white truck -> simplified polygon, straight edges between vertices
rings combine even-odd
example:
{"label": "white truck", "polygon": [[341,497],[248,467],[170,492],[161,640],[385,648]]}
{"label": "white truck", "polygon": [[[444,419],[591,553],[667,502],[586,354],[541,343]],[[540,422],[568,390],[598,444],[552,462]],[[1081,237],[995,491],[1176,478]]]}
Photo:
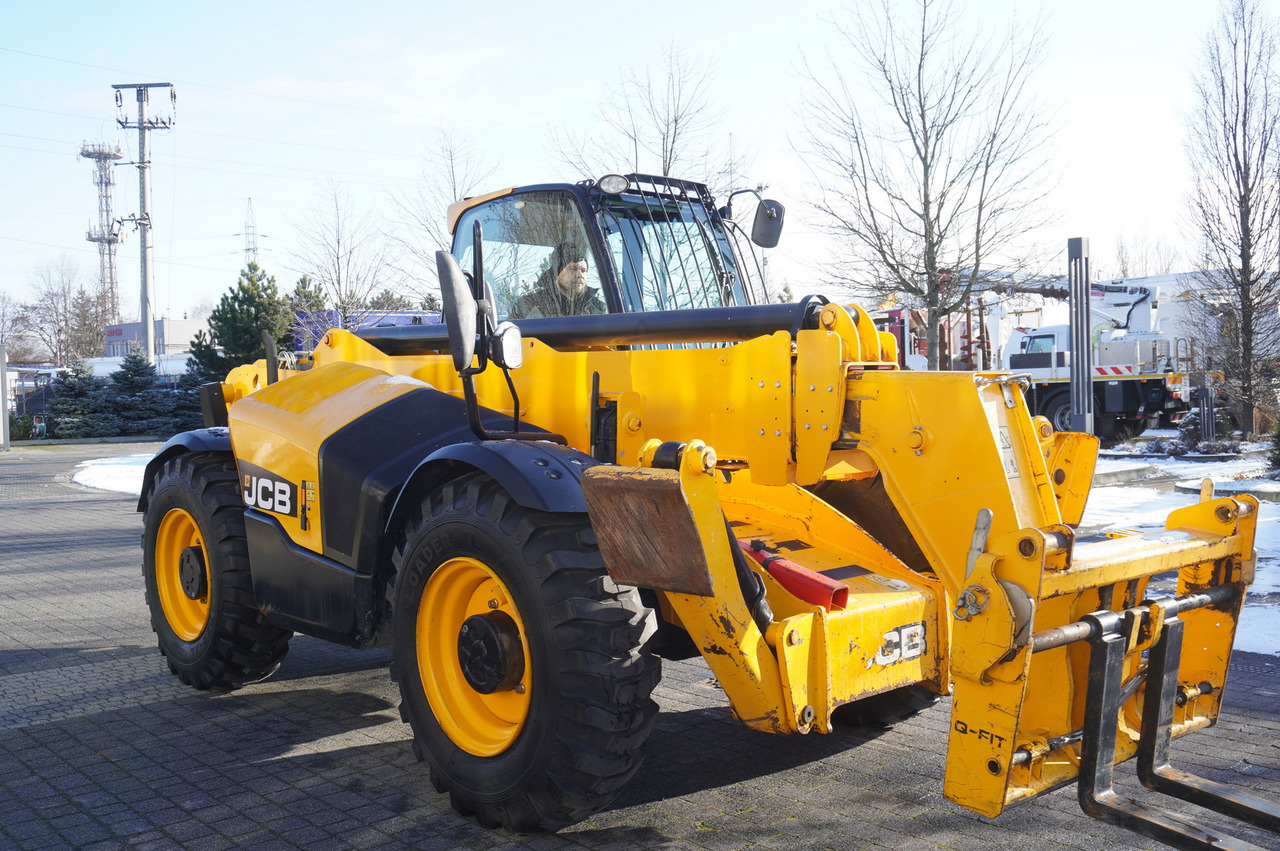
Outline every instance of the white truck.
{"label": "white truck", "polygon": [[[1094,431],[1103,439],[1125,440],[1161,423],[1173,424],[1189,409],[1190,387],[1184,370],[1187,345],[1162,334],[1158,325],[1158,288],[1109,280],[1091,285],[1091,312],[1094,318],[1091,330],[1094,397]],[[1070,328],[1066,324],[1014,330],[1004,348],[1003,368],[1033,377],[1027,398],[1034,414],[1046,416],[1060,430],[1070,425]],[[1045,288],[1043,295],[1065,299],[1066,289]]]}

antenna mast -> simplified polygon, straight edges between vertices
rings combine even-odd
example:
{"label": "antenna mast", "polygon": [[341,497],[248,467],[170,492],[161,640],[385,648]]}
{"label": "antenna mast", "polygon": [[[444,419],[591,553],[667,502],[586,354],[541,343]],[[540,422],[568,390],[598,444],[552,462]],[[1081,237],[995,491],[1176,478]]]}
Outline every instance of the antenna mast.
{"label": "antenna mast", "polygon": [[98,190],[98,226],[86,232],[86,240],[98,244],[100,259],[100,286],[107,299],[108,323],[119,322],[119,298],[116,265],[117,245],[124,239],[113,216],[114,165],[124,156],[119,143],[109,146],[104,143],[92,144],[84,141],[79,152],[80,157],[93,160],[95,164],[94,183]]}

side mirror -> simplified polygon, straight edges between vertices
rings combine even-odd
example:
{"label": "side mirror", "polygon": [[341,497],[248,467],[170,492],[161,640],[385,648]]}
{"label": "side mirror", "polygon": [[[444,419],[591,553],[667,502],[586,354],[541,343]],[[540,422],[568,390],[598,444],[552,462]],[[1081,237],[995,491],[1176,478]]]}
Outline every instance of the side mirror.
{"label": "side mirror", "polygon": [[521,331],[513,322],[503,322],[499,323],[490,340],[490,359],[502,369],[511,370],[520,368],[522,364],[523,352]]}
{"label": "side mirror", "polygon": [[758,204],[752,230],[751,241],[763,248],[775,248],[779,241],[783,226],[785,209],[783,205],[776,201],[764,199]]}
{"label": "side mirror", "polygon": [[452,255],[445,251],[437,251],[436,258],[441,290],[443,312],[448,334],[451,352],[456,369],[461,374],[469,369],[476,350],[477,304],[469,282]]}

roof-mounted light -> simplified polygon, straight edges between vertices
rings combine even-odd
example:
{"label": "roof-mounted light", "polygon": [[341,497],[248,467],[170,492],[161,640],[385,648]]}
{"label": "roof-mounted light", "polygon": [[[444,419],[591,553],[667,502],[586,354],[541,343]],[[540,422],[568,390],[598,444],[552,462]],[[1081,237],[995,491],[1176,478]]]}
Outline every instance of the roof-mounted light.
{"label": "roof-mounted light", "polygon": [[630,184],[629,180],[624,176],[616,174],[606,174],[597,181],[598,188],[604,193],[616,195],[626,191]]}

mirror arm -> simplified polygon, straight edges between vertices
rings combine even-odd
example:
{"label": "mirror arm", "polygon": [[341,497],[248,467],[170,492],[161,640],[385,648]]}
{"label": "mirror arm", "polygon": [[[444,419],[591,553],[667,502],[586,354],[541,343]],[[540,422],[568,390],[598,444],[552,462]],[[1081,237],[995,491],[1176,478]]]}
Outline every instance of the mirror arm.
{"label": "mirror arm", "polygon": [[[722,218],[728,219],[732,220],[732,202],[734,197],[741,194],[750,194],[755,196],[758,202],[763,203],[764,200],[759,191],[750,188],[736,190],[730,193],[724,205],[719,212]],[[770,211],[768,217],[773,218],[776,214]]]}

